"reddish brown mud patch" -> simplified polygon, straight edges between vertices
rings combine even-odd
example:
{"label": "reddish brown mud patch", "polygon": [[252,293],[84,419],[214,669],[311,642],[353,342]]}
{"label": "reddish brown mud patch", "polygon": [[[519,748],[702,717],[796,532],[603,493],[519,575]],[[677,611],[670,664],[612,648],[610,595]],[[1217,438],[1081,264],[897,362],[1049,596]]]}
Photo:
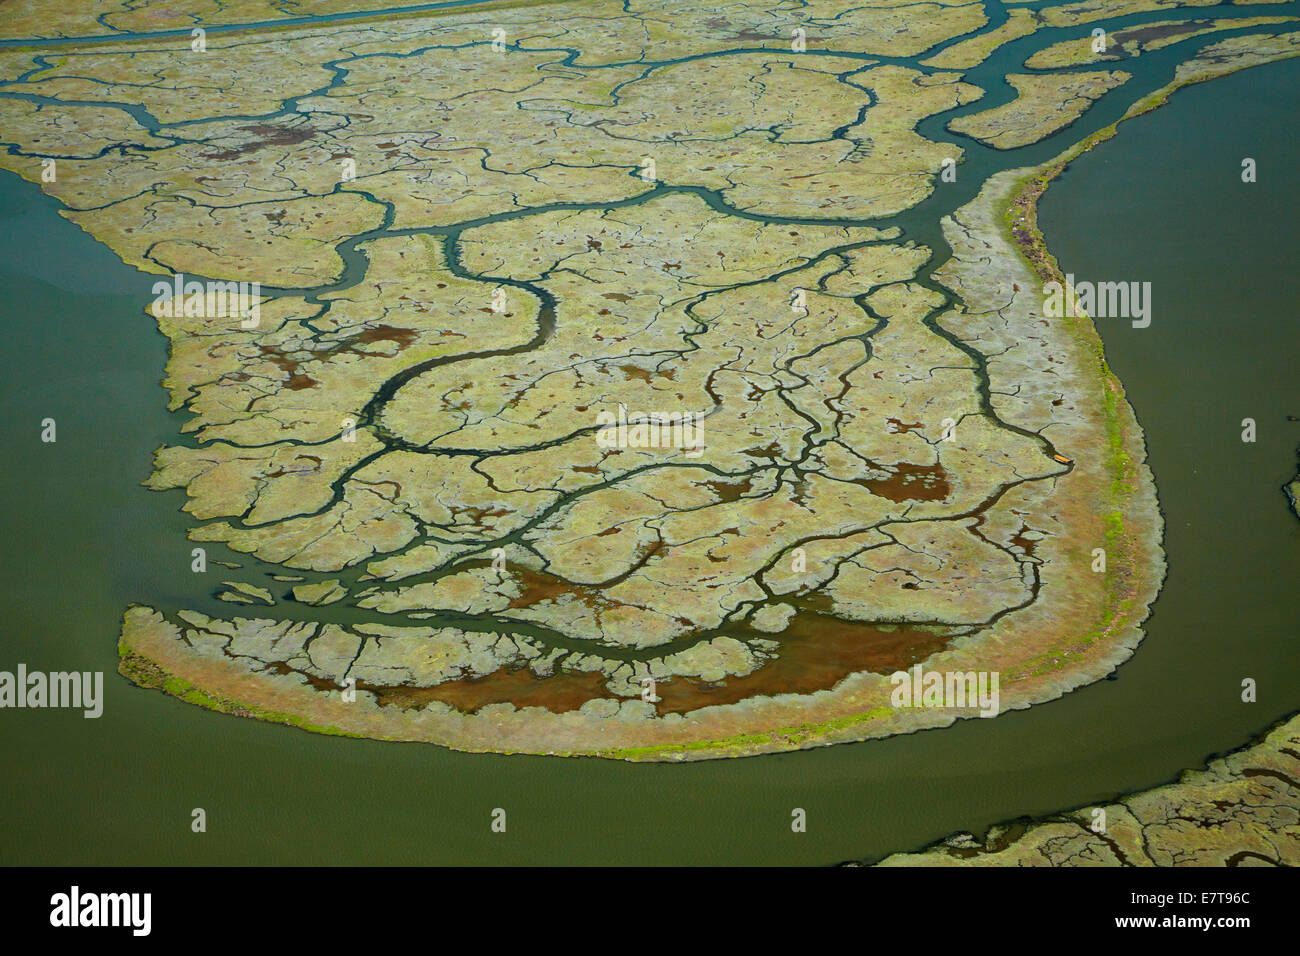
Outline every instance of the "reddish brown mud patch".
{"label": "reddish brown mud patch", "polygon": [[945,499],[953,492],[945,470],[941,465],[916,465],[904,463],[890,466],[886,469],[892,473],[885,479],[865,480],[861,482],[875,494],[895,502],[912,501],[940,501]]}
{"label": "reddish brown mud patch", "polygon": [[771,696],[784,693],[807,694],[831,689],[851,674],[863,672],[892,673],[924,660],[945,647],[949,638],[933,631],[907,627],[885,627],[844,621],[828,616],[805,612],[794,618],[779,639],[778,657],[749,675],[713,685],[681,677],[657,685],[656,692],[661,700],[657,707],[659,714],[683,713],[709,706],[735,703],[754,696]]}
{"label": "reddish brown mud patch", "polygon": [[445,703],[464,713],[473,713],[489,704],[508,703],[518,708],[540,706],[554,713],[563,713],[579,709],[586,701],[609,696],[604,687],[606,677],[598,672],[562,672],[540,679],[527,667],[511,670],[503,670],[484,677],[450,681],[431,687],[368,687],[358,683],[358,688],[374,692],[380,705],[419,710],[435,700]]}

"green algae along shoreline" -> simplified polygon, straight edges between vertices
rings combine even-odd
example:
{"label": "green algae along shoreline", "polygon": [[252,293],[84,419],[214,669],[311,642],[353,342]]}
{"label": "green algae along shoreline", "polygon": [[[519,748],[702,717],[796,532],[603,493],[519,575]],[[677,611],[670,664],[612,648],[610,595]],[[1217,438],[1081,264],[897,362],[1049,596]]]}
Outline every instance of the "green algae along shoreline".
{"label": "green algae along shoreline", "polygon": [[[1207,755],[1204,767],[1184,769],[1176,779],[1153,787],[1116,794],[1112,799],[1077,805],[1045,816],[1024,816],[993,825],[979,835],[964,830],[917,849],[844,865],[896,867],[931,866],[1198,866],[1300,866],[1300,714],[1287,714],[1240,746]],[[1005,231],[1043,282],[1065,280],[1038,222],[1039,200],[1073,160],[1118,134],[1119,124],[1165,105],[1176,90],[1259,64],[1244,64],[1225,69],[1208,65],[1163,87],[1130,108],[1124,116],[1039,167],[1016,172],[1010,200],[1003,210]],[[1300,476],[1282,487],[1291,510],[1300,518],[1300,481]],[[1196,826],[1188,832],[1179,822],[1195,819]],[[1096,820],[1110,821],[1100,833],[1095,828]],[[1267,62],[1296,57],[1299,51]],[[1124,516],[1113,518],[1118,527]]]}

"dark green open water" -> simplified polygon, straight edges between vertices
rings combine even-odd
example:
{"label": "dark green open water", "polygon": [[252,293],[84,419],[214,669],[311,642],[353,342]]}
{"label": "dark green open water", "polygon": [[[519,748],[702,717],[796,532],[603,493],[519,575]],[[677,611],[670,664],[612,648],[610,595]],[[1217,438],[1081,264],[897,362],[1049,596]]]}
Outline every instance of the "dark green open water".
{"label": "dark green open water", "polygon": [[[428,745],[343,740],[211,713],[129,684],[115,674],[117,624],[128,601],[184,606],[206,603],[222,569],[192,576],[180,496],[141,489],[153,449],[176,436],[159,384],[167,345],[142,312],[152,283],[58,215],[56,203],[10,175],[0,178],[0,308],[8,346],[0,356],[5,481],[1,493],[0,668],[103,670],[107,701],[99,721],[72,711],[4,711],[0,862],[93,863],[828,863],[919,846],[954,831],[1079,805],[1161,782],[1244,740],[1300,705],[1300,649],[1294,587],[1300,564],[1300,525],[1278,489],[1294,473],[1300,411],[1293,310],[1300,297],[1292,159],[1299,154],[1300,61],[1292,60],[1189,88],[1074,164],[1043,200],[1042,223],[1063,268],[1081,279],[1152,281],[1154,310],[1150,329],[1099,319],[1108,354],[1143,424],[1166,518],[1170,573],[1143,646],[1117,676],[1028,711],[898,738],[786,755],[682,765],[633,765],[596,760],[458,754]],[[1135,81],[1158,85],[1159,60],[1145,56]],[[491,834],[488,817],[495,806],[508,809],[508,833]],[[1245,446],[1238,437],[1244,416],[1258,421],[1259,442]],[[1259,680],[1260,702],[1240,703],[1241,678]],[[1260,183],[1239,182],[1243,156],[1258,160]],[[808,833],[789,832],[793,807],[808,810]],[[1016,154],[1042,160],[1080,130],[1056,142]],[[57,419],[58,443],[40,443],[40,421]],[[193,807],[208,811],[208,833],[189,831]],[[1094,126],[1124,105],[1111,98],[1097,105]],[[991,151],[972,150],[968,171],[993,162]]]}

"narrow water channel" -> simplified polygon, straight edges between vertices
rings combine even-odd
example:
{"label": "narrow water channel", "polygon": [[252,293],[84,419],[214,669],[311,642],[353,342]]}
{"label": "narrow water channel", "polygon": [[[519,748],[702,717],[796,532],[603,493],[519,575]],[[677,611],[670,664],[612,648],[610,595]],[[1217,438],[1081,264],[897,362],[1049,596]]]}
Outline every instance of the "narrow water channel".
{"label": "narrow water channel", "polygon": [[[1102,320],[1101,335],[1146,432],[1166,519],[1170,570],[1145,643],[1118,675],[1048,705],[911,736],[785,755],[680,765],[461,754],[428,745],[345,740],[215,714],[130,685],[114,673],[120,612],[132,600],[184,607],[213,584],[190,575],[181,496],[141,489],[153,449],[176,436],[159,383],[167,345],[141,311],[152,283],[57,214],[57,204],[11,175],[0,178],[0,269],[7,348],[0,357],[6,475],[0,510],[5,588],[0,607],[0,667],[104,670],[107,700],[99,721],[72,711],[9,711],[2,740],[4,861],[18,863],[467,863],[825,863],[916,847],[951,832],[1086,803],[1169,779],[1300,707],[1300,636],[1294,603],[1300,528],[1279,488],[1294,473],[1300,411],[1292,313],[1299,296],[1295,192],[1279,185],[1300,145],[1294,118],[1300,105],[1300,61],[1293,60],[1192,87],[1078,161],[1046,194],[1041,223],[1064,268],[1082,279],[1151,281],[1155,310],[1148,330]],[[491,834],[488,815],[498,806],[510,814],[507,834]],[[1239,702],[1242,677],[1259,680],[1259,703]],[[1261,183],[1240,183],[1240,160],[1256,158]],[[41,444],[39,423],[48,416],[58,421],[58,442]],[[790,811],[808,810],[808,833],[790,833]],[[207,810],[208,833],[189,832],[193,807]],[[1244,417],[1257,420],[1258,442],[1239,441]]]}

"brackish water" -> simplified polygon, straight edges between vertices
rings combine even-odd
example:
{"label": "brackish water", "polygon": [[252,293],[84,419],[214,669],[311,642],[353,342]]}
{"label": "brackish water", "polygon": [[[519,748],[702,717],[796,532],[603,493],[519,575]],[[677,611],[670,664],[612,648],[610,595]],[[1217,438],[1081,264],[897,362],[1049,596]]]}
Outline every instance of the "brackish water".
{"label": "brackish water", "polygon": [[[1289,164],[1300,143],[1293,117],[1300,105],[1300,62],[1292,59],[1182,90],[1164,108],[1123,125],[1118,137],[1075,162],[1044,198],[1041,223],[1064,269],[1081,279],[1152,281],[1154,310],[1150,329],[1099,319],[1108,354],[1143,424],[1166,518],[1170,572],[1142,647],[1117,676],[1033,709],[903,737],[784,755],[680,765],[461,754],[428,745],[345,740],[215,714],[131,685],[115,674],[117,624],[128,601],[204,607],[223,569],[192,576],[181,493],[155,494],[140,488],[153,449],[176,436],[159,381],[167,344],[141,312],[152,282],[57,215],[57,203],[12,176],[0,178],[0,269],[7,348],[0,359],[6,480],[0,495],[0,560],[6,584],[0,614],[0,668],[103,670],[107,697],[103,718],[87,721],[76,711],[4,711],[1,861],[59,863],[589,863],[827,863],[915,847],[958,829],[978,830],[1001,819],[1077,806],[1169,779],[1214,752],[1233,748],[1300,704],[1294,583],[1300,564],[1300,525],[1278,489],[1294,472],[1300,413],[1291,311],[1298,299],[1296,205]],[[1239,702],[1241,677],[1260,681],[1259,703]],[[1240,183],[1241,157],[1258,160],[1260,183]],[[793,807],[808,810],[808,833],[789,832]],[[58,443],[40,443],[40,421],[57,419]],[[508,833],[490,833],[494,807],[509,811]],[[1240,443],[1243,417],[1258,421],[1259,441]],[[189,831],[193,807],[207,810],[208,833]]]}

